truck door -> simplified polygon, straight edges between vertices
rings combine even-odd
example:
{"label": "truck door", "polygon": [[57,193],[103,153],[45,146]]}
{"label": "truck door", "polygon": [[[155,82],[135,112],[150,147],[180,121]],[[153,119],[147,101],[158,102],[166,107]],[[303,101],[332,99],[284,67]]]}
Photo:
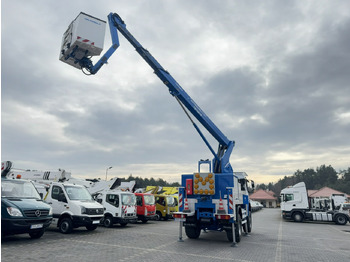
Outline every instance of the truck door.
{"label": "truck door", "polygon": [[53,216],[54,218],[58,218],[65,210],[67,210],[68,205],[66,196],[63,189],[59,186],[58,185],[54,185],[52,186],[51,195],[51,201],[48,201],[51,206],[52,206],[53,210]]}

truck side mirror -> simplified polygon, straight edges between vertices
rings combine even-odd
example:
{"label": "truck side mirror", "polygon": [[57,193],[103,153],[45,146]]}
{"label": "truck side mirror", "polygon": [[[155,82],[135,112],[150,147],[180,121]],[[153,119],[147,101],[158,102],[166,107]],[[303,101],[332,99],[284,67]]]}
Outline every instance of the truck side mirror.
{"label": "truck side mirror", "polygon": [[67,203],[67,200],[64,194],[65,193],[60,193],[58,196],[58,200],[59,202],[63,202]]}
{"label": "truck side mirror", "polygon": [[43,198],[43,193],[39,193],[39,194],[41,198],[42,200]]}

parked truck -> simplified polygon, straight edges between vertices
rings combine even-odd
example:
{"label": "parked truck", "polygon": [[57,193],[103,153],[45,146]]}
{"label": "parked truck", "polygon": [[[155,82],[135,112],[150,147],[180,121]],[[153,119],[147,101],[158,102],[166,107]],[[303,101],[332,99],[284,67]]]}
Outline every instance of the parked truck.
{"label": "parked truck", "polygon": [[107,189],[100,192],[93,194],[95,200],[104,206],[104,210],[105,209],[103,218],[100,222],[106,227],[113,227],[113,225],[118,223],[122,226],[126,226],[129,222],[133,222],[137,220],[136,209],[136,198],[134,193],[129,192],[116,189]]}
{"label": "parked truck", "polygon": [[[124,36],[154,71],[154,72],[168,88],[171,95],[175,98],[214,157],[212,161],[198,161],[198,171],[191,174],[182,175],[182,186],[179,190],[179,211],[173,215],[180,220],[180,228],[184,225],[186,233],[189,238],[198,238],[202,229],[207,229],[227,232],[228,239],[234,244],[240,241],[242,229],[242,224],[245,232],[250,232],[252,228],[251,208],[249,202],[249,197],[247,189],[248,183],[246,172],[234,172],[229,161],[235,142],[227,138],[168,72],[159,63],[134,37],[127,29],[125,23],[117,13],[108,14],[108,22],[110,29],[112,45],[94,65],[90,57],[97,55],[96,48],[92,43],[103,43],[104,21],[81,12],[76,19],[71,23],[63,38],[60,55],[60,60],[76,68],[80,69],[87,74],[96,74],[112,55],[119,46],[118,30]],[[193,117],[213,136],[218,143],[218,151],[215,151],[194,120]],[[200,166],[204,163],[209,163],[209,172],[200,172]],[[82,36],[85,32],[89,32],[86,36]],[[181,235],[179,230],[179,239],[182,239]],[[69,35],[68,31],[73,33]]]}
{"label": "parked truck", "polygon": [[162,219],[166,221],[166,220],[174,218],[173,217],[173,213],[176,212],[176,201],[174,197],[170,195],[160,194],[155,194],[156,208],[156,220],[162,220]]}
{"label": "parked truck", "polygon": [[36,239],[42,237],[46,229],[51,223],[53,214],[52,207],[43,202],[33,183],[29,181],[18,178],[19,179],[8,179],[7,175],[12,165],[11,161],[2,162],[1,181],[1,229],[2,237],[10,235],[28,233],[31,238]]}
{"label": "parked truck", "polygon": [[338,195],[331,196],[329,200],[330,205],[325,208],[324,207],[320,208],[312,209],[309,202],[306,186],[304,182],[301,182],[293,186],[285,188],[281,192],[281,209],[283,218],[289,220],[293,220],[296,222],[303,222],[304,220],[315,221],[324,221],[333,222],[339,225],[346,225],[346,223],[350,221],[350,213],[347,207],[347,203],[340,202],[334,201],[339,199]]}
{"label": "parked truck", "polygon": [[82,183],[90,184],[90,182],[71,178],[64,170],[60,172],[23,170],[9,170],[6,176],[8,179],[13,180],[19,179],[32,181],[33,183],[45,202],[49,204],[52,208],[53,215],[52,224],[57,226],[63,234],[71,233],[74,228],[82,227],[86,227],[87,230],[95,230],[103,217],[104,210],[103,206],[96,202],[86,188]]}
{"label": "parked truck", "polygon": [[153,194],[145,193],[136,193],[135,191],[137,214],[138,220],[140,220],[144,223],[147,223],[147,221],[151,220],[156,218],[156,210],[155,197]]}

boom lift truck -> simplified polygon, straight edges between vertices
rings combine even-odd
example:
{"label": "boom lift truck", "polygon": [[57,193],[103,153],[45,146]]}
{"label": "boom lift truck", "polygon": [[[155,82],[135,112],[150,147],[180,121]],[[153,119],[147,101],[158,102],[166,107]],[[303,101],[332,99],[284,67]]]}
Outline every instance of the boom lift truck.
{"label": "boom lift truck", "polygon": [[103,217],[104,207],[95,201],[94,200],[86,188],[86,186],[79,183],[75,183],[72,181],[84,182],[84,180],[70,179],[70,173],[66,174],[65,172],[33,171],[22,171],[8,170],[6,177],[10,180],[29,180],[33,183],[43,199],[47,203],[52,207],[53,217],[52,224],[57,226],[62,234],[71,233],[74,228],[83,227],[90,231],[95,230]]}
{"label": "boom lift truck", "polygon": [[[233,242],[232,246],[241,239],[242,225],[246,233],[250,232],[252,228],[252,220],[247,187],[248,181],[244,172],[234,173],[229,160],[235,142],[226,137],[168,72],[158,62],[133,36],[127,29],[125,23],[117,13],[111,13],[107,16],[112,40],[112,45],[100,59],[94,65],[91,59],[92,56],[100,55],[103,48],[103,35],[105,28],[106,22],[81,12],[69,26],[63,37],[60,55],[59,59],[64,62],[83,71],[87,74],[96,74],[119,46],[118,30],[135,48],[142,58],[151,66],[155,73],[168,88],[171,95],[176,99],[215,158],[211,161],[202,159],[198,164],[198,172],[182,175],[182,186],[179,190],[179,211],[173,216],[180,221],[179,241],[182,241],[182,226],[184,226],[187,237],[194,239],[198,238],[202,229],[226,231],[229,241]],[[218,142],[218,149],[216,153],[191,116],[190,112]],[[209,172],[200,172],[201,164],[209,164]]]}

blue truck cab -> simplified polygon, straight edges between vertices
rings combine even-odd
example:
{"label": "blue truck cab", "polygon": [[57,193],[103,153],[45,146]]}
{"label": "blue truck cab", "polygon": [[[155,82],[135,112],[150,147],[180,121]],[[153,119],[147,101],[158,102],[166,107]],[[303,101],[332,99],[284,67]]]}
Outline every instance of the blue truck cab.
{"label": "blue truck cab", "polygon": [[1,180],[1,229],[2,237],[9,235],[28,233],[30,237],[34,239],[39,238],[44,234],[46,228],[51,224],[53,212],[51,206],[45,203],[44,203],[34,185],[31,181],[19,179],[8,179],[2,175]]}

